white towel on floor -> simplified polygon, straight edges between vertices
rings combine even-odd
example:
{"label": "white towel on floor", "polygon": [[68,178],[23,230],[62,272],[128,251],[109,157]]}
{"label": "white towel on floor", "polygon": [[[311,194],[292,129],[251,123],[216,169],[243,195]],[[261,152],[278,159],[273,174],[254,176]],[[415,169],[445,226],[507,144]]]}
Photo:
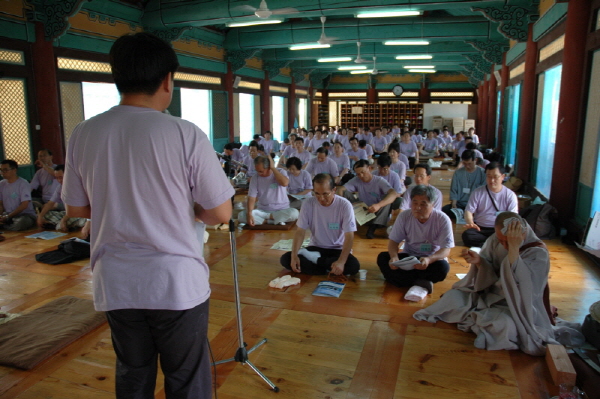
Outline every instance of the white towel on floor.
{"label": "white towel on floor", "polygon": [[417,302],[420,301],[425,298],[428,294],[427,290],[424,288],[420,286],[415,285],[410,288],[407,292],[404,298],[405,300]]}

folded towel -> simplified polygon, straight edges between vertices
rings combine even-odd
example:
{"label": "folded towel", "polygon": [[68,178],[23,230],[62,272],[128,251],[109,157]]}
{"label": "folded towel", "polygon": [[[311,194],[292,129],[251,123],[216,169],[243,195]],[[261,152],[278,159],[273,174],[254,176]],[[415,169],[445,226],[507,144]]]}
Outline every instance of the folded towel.
{"label": "folded towel", "polygon": [[405,295],[404,299],[410,301],[418,302],[425,298],[428,294],[427,290],[424,288],[420,286],[415,285],[410,288]]}

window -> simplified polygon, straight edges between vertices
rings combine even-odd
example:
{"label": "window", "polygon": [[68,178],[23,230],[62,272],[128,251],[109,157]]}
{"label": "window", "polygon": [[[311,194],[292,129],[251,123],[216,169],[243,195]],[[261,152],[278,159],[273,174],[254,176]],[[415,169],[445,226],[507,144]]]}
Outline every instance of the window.
{"label": "window", "polygon": [[520,84],[513,86],[508,88],[507,104],[506,133],[504,140],[504,149],[506,164],[511,165],[515,165],[518,123],[519,117],[520,93],[521,86]]}
{"label": "window", "polygon": [[32,163],[28,116],[26,105],[25,86],[25,81],[22,79],[14,79],[6,78],[0,80],[0,114],[0,129],[5,159],[11,159],[16,161],[20,165]]}
{"label": "window", "polygon": [[244,144],[248,144],[252,140],[255,133],[255,129],[254,128],[255,124],[254,117],[255,112],[254,110],[255,96],[251,94],[239,93],[239,114],[240,138],[240,142]]}
{"label": "window", "polygon": [[544,72],[543,77],[541,75],[539,80],[544,82],[540,84],[539,91],[543,87],[541,112],[541,116],[539,119],[539,147],[537,168],[535,180],[536,188],[549,199],[550,194],[556,138],[557,122],[560,89],[562,65],[559,65]]}
{"label": "window", "polygon": [[272,129],[273,139],[281,142],[283,140],[284,126],[284,98],[279,96],[272,96],[271,106],[272,118]]}
{"label": "window", "polygon": [[82,88],[84,112],[84,118],[88,119],[106,111],[114,106],[118,105],[120,101],[120,96],[116,87],[115,84],[107,83],[82,82]]}
{"label": "window", "polygon": [[296,128],[301,127],[308,128],[308,113],[307,106],[308,102],[306,98],[301,98],[299,99],[298,110],[298,118],[299,119],[294,122]]}
{"label": "window", "polygon": [[501,92],[499,89],[497,92],[497,102],[496,115],[495,136],[494,148],[497,148],[499,143],[498,142],[498,137],[500,120],[500,116],[502,107],[501,98]]}
{"label": "window", "polygon": [[213,142],[212,129],[212,123],[211,116],[212,112],[211,107],[211,91],[198,89],[180,88],[181,98],[181,117],[197,125],[208,137]]}

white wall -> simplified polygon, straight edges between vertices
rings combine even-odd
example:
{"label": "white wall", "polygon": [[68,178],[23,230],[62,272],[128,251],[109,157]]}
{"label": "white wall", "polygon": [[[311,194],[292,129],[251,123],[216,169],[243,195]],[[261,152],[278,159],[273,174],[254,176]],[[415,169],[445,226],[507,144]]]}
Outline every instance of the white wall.
{"label": "white wall", "polygon": [[[441,116],[445,118],[463,117],[465,119],[469,119],[469,104],[424,104],[423,119],[423,127],[426,129],[431,129],[433,124],[432,121],[433,116]],[[451,125],[449,129],[452,129]]]}

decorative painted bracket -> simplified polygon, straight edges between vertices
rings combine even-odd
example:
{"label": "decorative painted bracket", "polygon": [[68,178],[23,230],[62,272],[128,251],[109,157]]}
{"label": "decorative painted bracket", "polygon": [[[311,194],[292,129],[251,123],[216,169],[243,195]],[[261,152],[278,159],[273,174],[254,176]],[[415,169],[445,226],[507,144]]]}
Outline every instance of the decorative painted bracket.
{"label": "decorative painted bracket", "polygon": [[280,61],[276,61],[272,60],[274,61],[265,61],[263,64],[263,69],[268,72],[269,79],[272,79],[276,77],[281,74],[281,69],[287,67],[294,61],[292,60]]}
{"label": "decorative painted bracket", "polygon": [[[479,70],[472,64],[465,64],[467,65],[462,65],[462,66],[466,71],[465,75],[469,78],[469,82],[476,85],[479,85],[479,82],[485,80],[485,74]],[[472,82],[476,82],[476,84],[474,83]]]}
{"label": "decorative painted bracket", "polygon": [[481,11],[485,17],[491,21],[499,23],[498,31],[507,38],[522,42],[526,42],[528,33],[528,23],[536,21],[539,17],[539,12],[538,8],[539,0],[534,0],[526,7],[506,5],[500,8],[492,7],[479,8],[481,7],[471,7],[472,11]]}
{"label": "decorative painted bracket", "polygon": [[227,54],[226,61],[231,63],[232,72],[236,72],[242,68],[246,65],[246,60],[258,56],[262,51],[262,49],[256,49],[252,50],[244,50],[228,51]]}
{"label": "decorative painted bracket", "polygon": [[322,84],[323,80],[327,78],[327,77],[331,75],[331,73],[323,72],[314,72],[309,76],[311,83],[312,81],[313,86],[320,84]]}
{"label": "decorative painted bracket", "polygon": [[465,55],[466,58],[472,62],[474,67],[484,75],[488,73],[491,73],[492,65],[494,65],[485,59],[484,59],[481,53],[476,53],[478,54],[469,54]]}
{"label": "decorative painted bracket", "polygon": [[294,79],[296,84],[300,83],[306,80],[306,75],[310,75],[315,69],[305,68],[300,68],[296,69],[292,69],[292,76]]}
{"label": "decorative painted bracket", "polygon": [[64,35],[70,26],[68,18],[78,13],[81,9],[85,1],[92,1],[90,0],[25,0],[27,21],[40,22],[44,25],[44,36],[47,41],[52,41]]}
{"label": "decorative painted bracket", "polygon": [[465,43],[469,44],[476,49],[480,51],[484,59],[491,63],[498,65],[502,65],[502,57],[503,53],[509,49],[508,45],[504,43],[493,41],[465,41]]}
{"label": "decorative painted bracket", "polygon": [[169,43],[173,42],[181,38],[184,32],[193,28],[191,27],[183,27],[181,28],[159,29],[150,29],[146,30],[147,32],[155,35],[161,39]]}

